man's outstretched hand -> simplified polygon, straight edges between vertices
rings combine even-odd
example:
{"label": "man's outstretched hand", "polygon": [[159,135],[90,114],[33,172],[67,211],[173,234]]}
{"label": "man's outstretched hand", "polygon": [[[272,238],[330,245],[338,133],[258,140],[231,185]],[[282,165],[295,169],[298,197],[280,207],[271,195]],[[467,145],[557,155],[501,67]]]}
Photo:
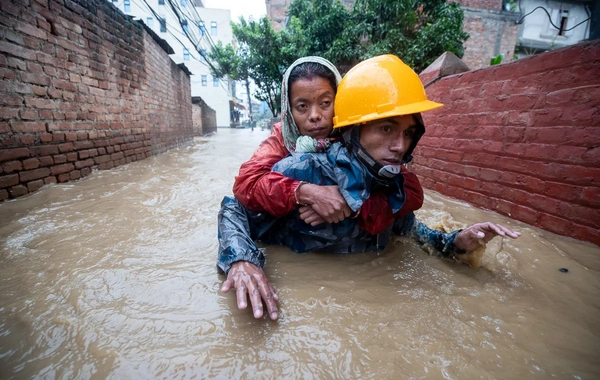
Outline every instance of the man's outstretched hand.
{"label": "man's outstretched hand", "polygon": [[467,251],[472,251],[486,244],[496,236],[501,236],[503,237],[507,236],[515,239],[519,237],[521,233],[509,229],[501,225],[488,222],[483,223],[477,223],[466,228],[459,233],[454,242],[455,246],[460,249]]}
{"label": "man's outstretched hand", "polygon": [[279,315],[277,308],[277,302],[279,299],[274,289],[268,280],[263,270],[252,263],[242,261],[233,263],[226,279],[221,288],[222,293],[227,293],[232,287],[236,289],[237,304],[239,309],[246,309],[248,297],[252,305],[253,313],[255,318],[262,318],[263,314],[263,306],[262,299],[266,303],[268,314],[272,320],[277,320]]}

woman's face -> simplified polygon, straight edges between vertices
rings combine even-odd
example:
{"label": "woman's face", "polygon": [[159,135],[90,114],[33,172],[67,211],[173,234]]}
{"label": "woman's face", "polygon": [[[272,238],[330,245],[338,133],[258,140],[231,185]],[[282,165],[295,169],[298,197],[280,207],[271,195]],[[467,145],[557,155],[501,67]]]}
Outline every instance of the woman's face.
{"label": "woman's face", "polygon": [[290,91],[290,104],[293,117],[301,135],[306,135],[316,139],[321,138],[326,138],[330,133],[333,127],[334,105],[334,101],[335,93],[328,80],[320,77],[315,77],[311,79],[300,79],[291,84]]}

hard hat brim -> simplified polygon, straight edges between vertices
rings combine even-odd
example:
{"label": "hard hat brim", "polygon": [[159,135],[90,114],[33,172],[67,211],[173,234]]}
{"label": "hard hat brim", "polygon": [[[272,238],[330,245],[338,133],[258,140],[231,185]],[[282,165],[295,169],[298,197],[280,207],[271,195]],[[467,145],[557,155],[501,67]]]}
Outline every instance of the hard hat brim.
{"label": "hard hat brim", "polygon": [[368,122],[391,117],[409,115],[428,111],[442,107],[443,104],[428,100],[424,100],[419,102],[413,103],[406,105],[400,105],[390,109],[381,112],[377,112],[365,115],[358,115],[355,117],[350,116],[345,120],[338,121],[338,116],[334,116],[334,124],[333,128],[339,128],[357,124],[362,124]]}

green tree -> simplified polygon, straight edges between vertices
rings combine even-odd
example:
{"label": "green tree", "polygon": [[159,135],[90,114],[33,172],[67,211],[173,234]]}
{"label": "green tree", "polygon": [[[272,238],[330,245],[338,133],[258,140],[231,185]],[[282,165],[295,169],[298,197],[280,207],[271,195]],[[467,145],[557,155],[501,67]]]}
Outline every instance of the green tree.
{"label": "green tree", "polygon": [[447,50],[462,58],[464,52],[462,44],[469,36],[462,30],[463,22],[463,12],[457,3],[448,4],[443,0],[356,0],[352,11],[348,11],[337,0],[294,0],[290,5],[288,14],[292,28],[287,29],[288,34],[298,33],[304,37],[292,37],[288,39],[303,42],[305,49],[296,48],[308,54],[321,55],[329,59],[340,67],[351,66],[362,60],[381,54],[395,54],[418,72],[422,70]]}
{"label": "green tree", "polygon": [[[448,3],[444,0],[356,0],[352,10],[348,10],[337,0],[293,0],[288,9],[288,25],[280,32],[275,32],[266,16],[258,21],[240,19],[239,23],[232,23],[233,34],[239,46],[235,49],[231,47],[218,47],[210,57],[218,62],[219,71],[234,78],[249,78],[254,81],[258,89],[255,95],[258,99],[266,101],[274,116],[280,114],[280,87],[284,71],[295,59],[308,55],[318,55],[330,59],[343,73],[360,61],[381,54],[393,54],[398,56],[416,71],[421,71],[447,50],[463,57],[463,43],[469,36],[463,30],[463,13],[458,3]],[[235,63],[232,52],[240,59],[243,65]]]}
{"label": "green tree", "polygon": [[215,77],[222,78],[228,76],[235,81],[243,81],[246,88],[247,98],[249,109],[249,114],[253,115],[250,88],[250,56],[245,46],[240,48],[236,51],[231,44],[224,46],[220,40],[208,53],[208,59],[212,61],[211,71]]}

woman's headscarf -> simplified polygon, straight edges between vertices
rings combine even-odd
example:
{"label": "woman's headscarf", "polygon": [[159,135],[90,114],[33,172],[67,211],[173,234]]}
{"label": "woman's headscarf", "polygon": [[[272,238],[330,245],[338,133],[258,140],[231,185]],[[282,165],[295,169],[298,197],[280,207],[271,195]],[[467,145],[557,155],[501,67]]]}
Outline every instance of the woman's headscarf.
{"label": "woman's headscarf", "polygon": [[335,66],[329,61],[321,57],[315,56],[307,56],[299,59],[289,66],[284,74],[281,91],[282,119],[282,132],[285,144],[287,148],[290,152],[314,152],[326,150],[330,144],[328,139],[315,139],[309,136],[301,136],[292,114],[288,96],[288,83],[291,72],[297,66],[303,63],[309,62],[321,64],[331,71],[335,76],[337,85],[341,80],[341,76]]}

